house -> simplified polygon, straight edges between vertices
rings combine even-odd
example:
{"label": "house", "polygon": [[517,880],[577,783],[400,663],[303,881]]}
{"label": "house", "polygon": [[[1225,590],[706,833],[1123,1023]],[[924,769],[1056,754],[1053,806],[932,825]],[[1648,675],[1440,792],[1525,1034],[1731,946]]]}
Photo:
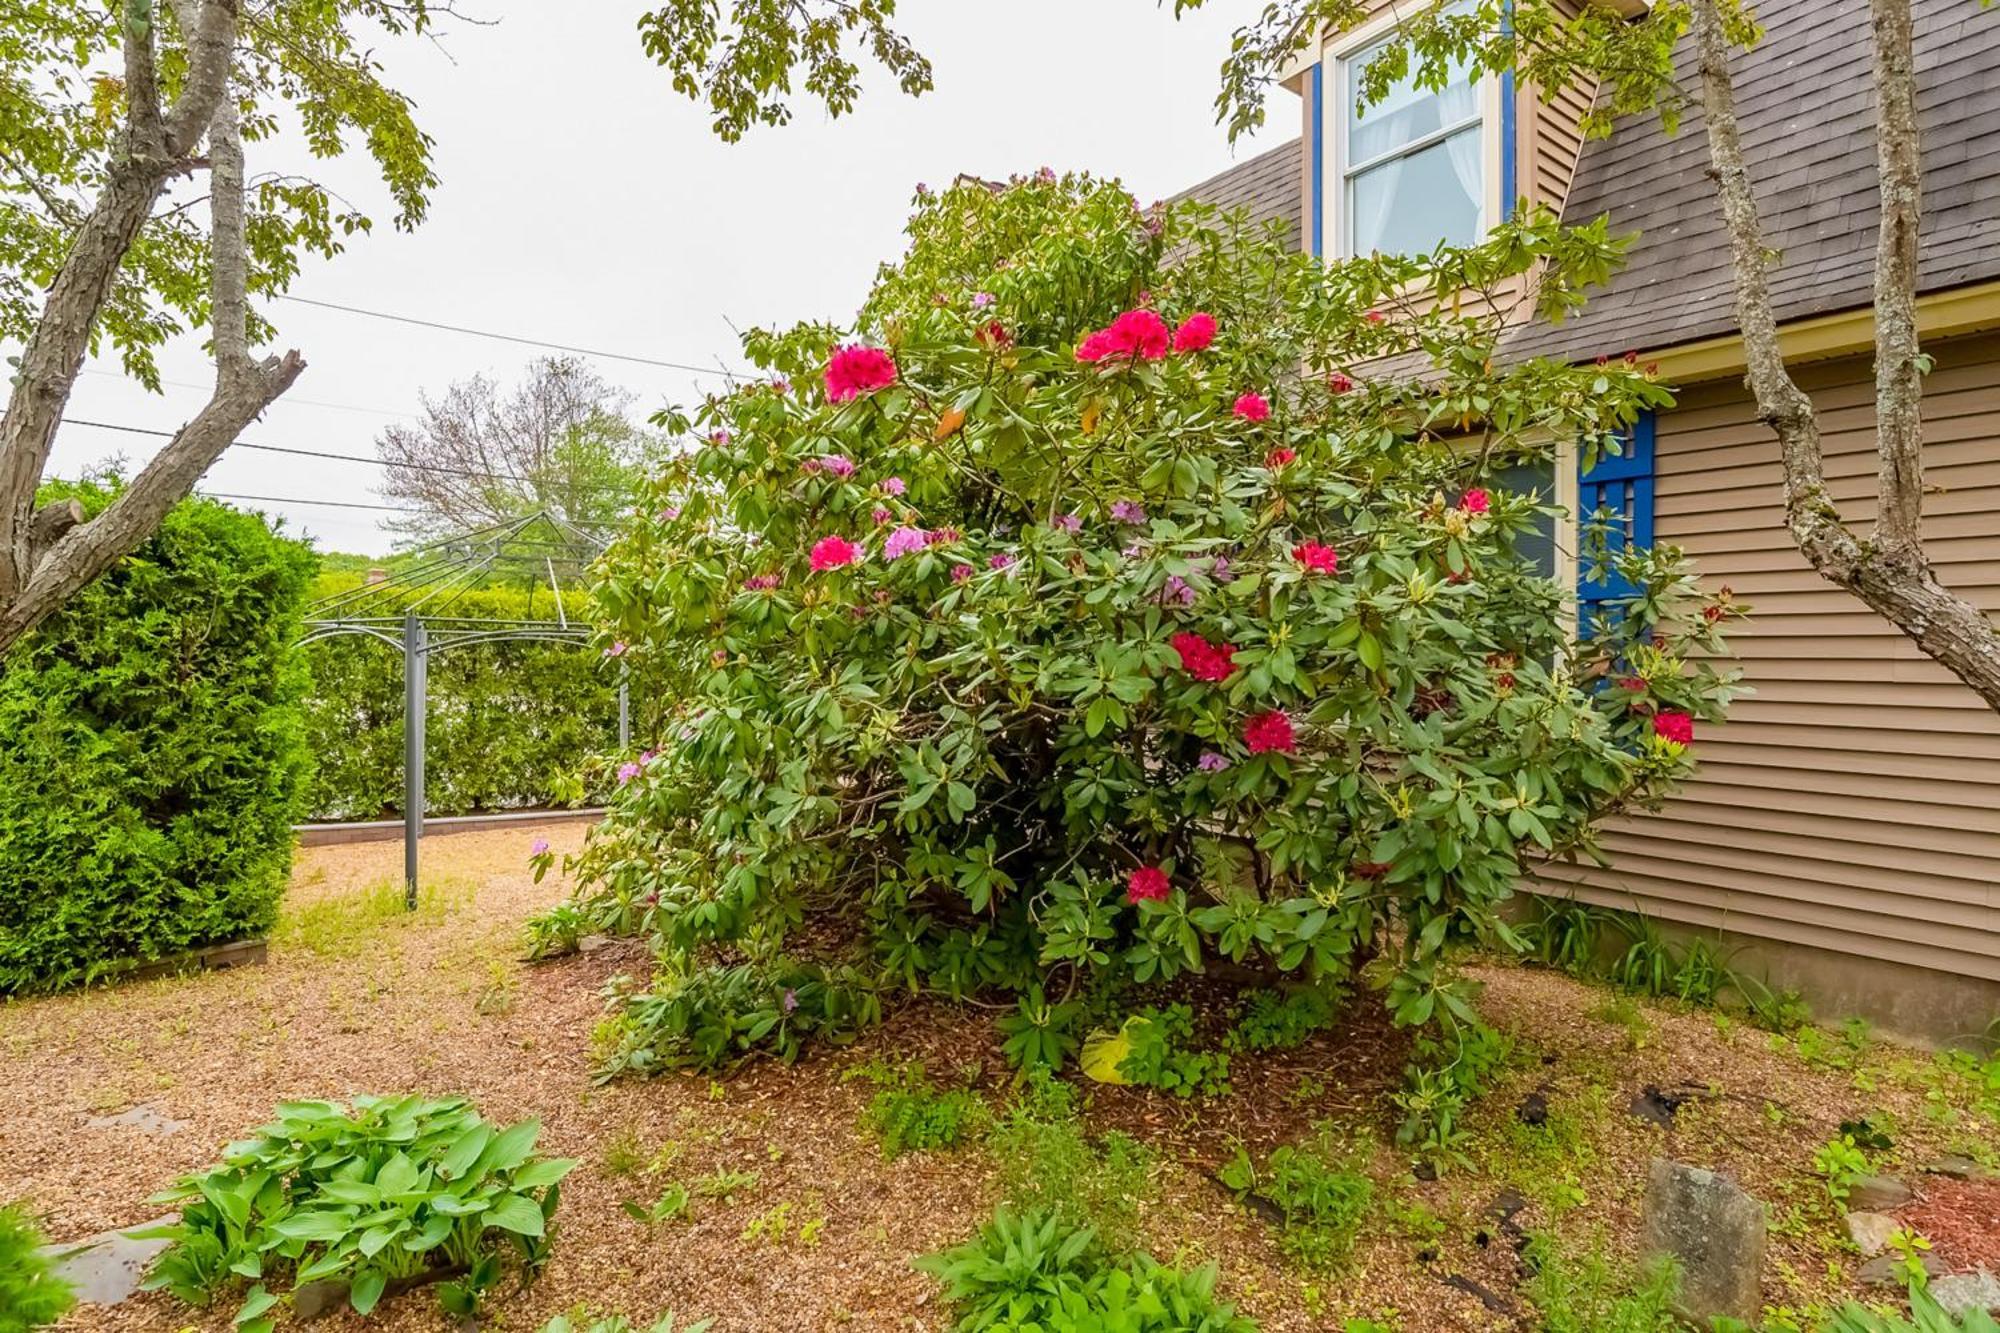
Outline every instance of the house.
{"label": "house", "polygon": [[[1677,390],[1677,405],[1638,424],[1632,453],[1589,477],[1553,479],[1558,494],[1621,511],[1634,540],[1681,545],[1710,586],[1729,585],[1753,610],[1735,642],[1752,694],[1698,740],[1699,777],[1661,812],[1620,821],[1604,840],[1615,864],[1561,873],[1587,901],[1641,911],[1662,924],[1723,933],[1740,968],[1804,992],[1822,1015],[1861,1014],[1896,1032],[1945,1041],[1987,1035],[2000,1012],[2000,717],[1888,623],[1809,569],[1783,523],[1778,446],[1746,391],[1726,249],[1698,108],[1669,136],[1655,117],[1630,117],[1602,140],[1577,134],[1581,98],[1543,104],[1531,88],[1491,77],[1434,95],[1405,87],[1379,109],[1356,115],[1349,76],[1395,23],[1389,6],[1362,30],[1318,42],[1286,80],[1298,97],[1304,134],[1187,192],[1296,223],[1300,247],[1328,257],[1473,239],[1516,197],[1550,205],[1574,224],[1608,213],[1614,232],[1640,235],[1626,269],[1577,316],[1556,327],[1529,320],[1506,336],[1511,352],[1583,360],[1634,349]],[[1821,410],[1830,488],[1852,525],[1873,520],[1872,296],[1877,196],[1868,0],[1765,0],[1765,41],[1733,64],[1746,148],[1775,265],[1772,287],[1788,357]],[[2000,16],[1959,0],[1916,0],[1925,211],[1919,306],[1924,349],[1937,360],[1925,389],[1926,539],[1942,580],[1989,611],[2000,612]]]}

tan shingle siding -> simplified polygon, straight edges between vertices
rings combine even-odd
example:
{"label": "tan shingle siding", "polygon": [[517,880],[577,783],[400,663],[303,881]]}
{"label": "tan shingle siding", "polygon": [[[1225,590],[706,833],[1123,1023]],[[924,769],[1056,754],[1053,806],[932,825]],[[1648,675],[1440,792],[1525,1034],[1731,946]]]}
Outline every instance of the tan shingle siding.
{"label": "tan shingle siding", "polygon": [[[1757,694],[1738,701],[1726,726],[1702,728],[1698,779],[1661,812],[1620,821],[1604,838],[1613,866],[1559,871],[1550,878],[1581,877],[1589,898],[1682,922],[2000,981],[2000,718],[1894,628],[1808,569],[1784,530],[1776,446],[1740,386],[1719,384],[1687,390],[1679,407],[1658,417],[1656,539],[1687,548],[1708,587],[1727,583],[1754,606],[1751,621],[1734,640],[1741,667]],[[1991,610],[2000,603],[2000,336],[1930,347],[1939,360],[1926,395],[1927,480],[1950,489],[1927,497],[1925,529],[1943,581]],[[1869,364],[1857,358],[1800,372],[1823,411],[1823,442],[1833,490],[1850,521],[1864,527],[1873,509],[1875,448]]]}

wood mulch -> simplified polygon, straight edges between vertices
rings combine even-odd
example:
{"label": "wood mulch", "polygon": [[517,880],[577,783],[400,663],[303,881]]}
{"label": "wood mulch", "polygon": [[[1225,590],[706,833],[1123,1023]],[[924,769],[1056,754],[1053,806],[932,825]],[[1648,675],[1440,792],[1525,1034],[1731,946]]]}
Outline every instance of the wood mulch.
{"label": "wood mulch", "polygon": [[[793,1067],[759,1062],[717,1079],[682,1075],[596,1087],[590,1043],[612,978],[645,973],[644,954],[616,948],[533,967],[518,961],[520,922],[568,892],[557,875],[535,885],[525,863],[532,836],[573,851],[579,828],[435,838],[424,849],[434,892],[414,918],[355,911],[400,878],[400,847],[377,843],[304,849],[267,966],[0,1005],[0,1198],[25,1198],[63,1241],[152,1218],[146,1196],[204,1164],[283,1099],[395,1092],[468,1095],[494,1120],[541,1117],[545,1151],[584,1159],[566,1185],[553,1261],[539,1283],[496,1298],[491,1324],[522,1333],[579,1304],[648,1321],[665,1311],[716,1318],[717,1333],[947,1329],[937,1285],[908,1260],[967,1238],[996,1201],[991,1166],[980,1151],[909,1155],[888,1164],[858,1123],[871,1088],[848,1074],[861,1062],[921,1058],[939,1075],[973,1064],[996,1100],[1006,1079],[989,1012],[924,1001],[897,1002],[883,1026],[849,1048],[815,1051]],[[1887,1111],[1904,1130],[1896,1152],[1913,1163],[1950,1147],[1925,1119],[1920,1056],[1871,1046],[1864,1069],[1809,1065],[1754,1030],[1721,1030],[1712,1016],[1641,1004],[1639,1022],[1600,1016],[1607,993],[1543,971],[1478,967],[1487,1017],[1516,1036],[1520,1056],[1505,1084],[1473,1113],[1467,1167],[1421,1182],[1395,1145],[1392,1104],[1408,1045],[1364,995],[1338,1027],[1291,1051],[1235,1059],[1230,1097],[1187,1101],[1131,1089],[1092,1088],[1086,1116],[1094,1129],[1123,1128],[1153,1147],[1161,1163],[1141,1204],[1141,1228],[1154,1254],[1220,1261],[1226,1293],[1272,1333],[1306,1333],[1362,1314],[1410,1331],[1531,1328],[1518,1247],[1525,1232],[1544,1227],[1630,1255],[1648,1158],[1661,1153],[1732,1172],[1777,1213],[1766,1299],[1795,1307],[1848,1295],[1857,1263],[1810,1165],[1843,1119]],[[1240,1143],[1258,1157],[1325,1122],[1363,1145],[1383,1208],[1340,1273],[1300,1273],[1286,1262],[1264,1217],[1240,1205],[1210,1174]],[[110,1308],[81,1306],[62,1327],[122,1333],[227,1330],[231,1309],[190,1310],[156,1293]],[[733,1199],[698,1202],[692,1219],[647,1226],[623,1208],[723,1170],[756,1175]],[[396,1296],[365,1323],[344,1312],[318,1325],[329,1333],[444,1329],[430,1294]],[[1972,1256],[1947,1217],[1976,1217],[1992,1195],[1926,1182],[1931,1223]],[[1686,1098],[1664,1128],[1627,1112],[1650,1087]],[[1516,1110],[1537,1098],[1547,1123],[1523,1125]],[[769,1239],[774,1209],[789,1217],[783,1240]]]}
{"label": "wood mulch", "polygon": [[1930,1176],[1920,1183],[1920,1200],[1899,1210],[1893,1215],[1908,1229],[1930,1240],[1933,1256],[1953,1270],[1984,1268],[2000,1272],[2000,1179],[1955,1179]]}

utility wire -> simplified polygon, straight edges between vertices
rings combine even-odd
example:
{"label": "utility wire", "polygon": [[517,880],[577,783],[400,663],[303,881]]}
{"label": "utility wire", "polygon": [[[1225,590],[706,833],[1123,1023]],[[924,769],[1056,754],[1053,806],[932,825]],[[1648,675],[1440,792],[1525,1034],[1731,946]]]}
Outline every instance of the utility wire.
{"label": "utility wire", "polygon": [[323,500],[288,498],[202,491],[195,493],[205,498],[288,505],[301,505],[390,512],[423,513],[428,511],[412,507]]}
{"label": "utility wire", "polygon": [[598,358],[679,370],[697,374],[742,378],[746,373],[726,367],[708,367],[555,343],[526,337],[461,326],[280,293],[277,299],[320,308],[434,329]]}
{"label": "utility wire", "polygon": [[[287,393],[275,401],[274,406],[303,406],[399,418],[404,418],[419,415],[415,409],[395,410],[303,398]],[[210,384],[162,378],[160,384],[173,387],[206,391],[212,388]],[[129,378],[121,372],[84,366],[81,373],[122,380]]]}
{"label": "utility wire", "polygon": [[[397,461],[382,458],[238,441],[230,448],[284,454],[444,474],[480,480],[504,480],[526,486],[532,484],[529,479],[514,474],[461,468],[437,464]],[[159,429],[65,417],[61,419],[63,424],[171,439],[176,432]]]}

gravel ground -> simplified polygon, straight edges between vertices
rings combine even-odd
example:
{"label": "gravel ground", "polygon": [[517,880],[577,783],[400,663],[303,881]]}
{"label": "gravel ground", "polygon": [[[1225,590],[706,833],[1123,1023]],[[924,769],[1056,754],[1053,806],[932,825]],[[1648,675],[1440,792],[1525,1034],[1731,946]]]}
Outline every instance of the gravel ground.
{"label": "gravel ground", "polygon": [[[719,1080],[687,1076],[593,1088],[589,1047],[606,980],[645,961],[620,947],[532,968],[517,961],[519,922],[567,893],[558,877],[532,883],[524,834],[435,837],[424,848],[433,886],[414,918],[392,911],[401,846],[369,844],[303,850],[267,966],[0,1005],[0,1198],[26,1198],[64,1241],[154,1217],[145,1199],[291,1098],[411,1091],[470,1095],[490,1119],[542,1118],[545,1150],[585,1161],[566,1184],[554,1259],[539,1284],[496,1298],[491,1325],[524,1333],[579,1303],[648,1320],[665,1310],[717,1319],[717,1332],[945,1329],[934,1285],[907,1260],[967,1237],[994,1202],[988,1166],[977,1152],[911,1155],[886,1165],[857,1124],[868,1086],[841,1075],[863,1060],[923,1056],[939,1071],[978,1061],[997,1097],[1004,1074],[989,1024],[978,1012],[910,1002],[854,1048],[817,1054],[790,1068],[758,1064]],[[1662,1153],[1729,1171],[1772,1206],[1776,1225],[1765,1296],[1792,1308],[1845,1295],[1858,1264],[1810,1160],[1844,1121],[1871,1113],[1897,1127],[1887,1166],[1923,1188],[1916,1166],[1941,1151],[1994,1150],[1992,1127],[1925,1111],[1936,1082],[1928,1056],[1828,1037],[1799,1048],[1703,1013],[1627,1003],[1547,972],[1488,966],[1484,1012],[1516,1037],[1521,1057],[1506,1083],[1474,1115],[1466,1168],[1420,1183],[1389,1145],[1395,1123],[1386,1099],[1408,1051],[1365,1000],[1341,1027],[1293,1051],[1237,1059],[1232,1096],[1207,1105],[1120,1089],[1100,1090],[1088,1111],[1094,1126],[1133,1131],[1163,1157],[1141,1223],[1155,1254],[1219,1259],[1227,1293],[1274,1333],[1332,1328],[1359,1313],[1414,1331],[1532,1328],[1515,1244],[1524,1230],[1556,1229],[1573,1248],[1597,1238],[1615,1254],[1630,1254],[1647,1159]],[[1323,1119],[1371,1143],[1377,1200],[1391,1201],[1342,1273],[1304,1276],[1286,1266],[1263,1219],[1244,1210],[1207,1174],[1242,1141],[1258,1156]],[[126,1331],[226,1330],[229,1318],[149,1294],[114,1308],[80,1307],[64,1328]],[[721,1169],[757,1173],[754,1186],[683,1221],[648,1228],[620,1206]],[[330,1332],[444,1328],[431,1296],[394,1297],[365,1325],[344,1312],[318,1326]],[[1664,1129],[1626,1110],[1650,1086],[1686,1100]],[[745,1239],[748,1224],[790,1203],[788,1239]],[[92,1124],[144,1111],[187,1125],[167,1134],[138,1123]],[[1546,1126],[1522,1126],[1515,1110],[1536,1094],[1549,1110]],[[1511,1188],[1527,1203],[1506,1225],[1494,1207]],[[537,830],[567,852],[580,829]],[[821,1218],[813,1243],[799,1240],[797,1224]]]}

